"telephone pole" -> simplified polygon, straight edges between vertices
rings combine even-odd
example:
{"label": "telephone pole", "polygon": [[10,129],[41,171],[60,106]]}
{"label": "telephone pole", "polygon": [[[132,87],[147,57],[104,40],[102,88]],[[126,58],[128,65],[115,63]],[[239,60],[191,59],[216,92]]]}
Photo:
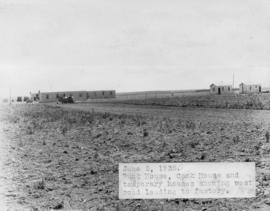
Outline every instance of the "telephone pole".
{"label": "telephone pole", "polygon": [[9,88],[9,104],[11,104],[11,88]]}
{"label": "telephone pole", "polygon": [[233,85],[232,86],[234,90],[234,72],[233,74]]}

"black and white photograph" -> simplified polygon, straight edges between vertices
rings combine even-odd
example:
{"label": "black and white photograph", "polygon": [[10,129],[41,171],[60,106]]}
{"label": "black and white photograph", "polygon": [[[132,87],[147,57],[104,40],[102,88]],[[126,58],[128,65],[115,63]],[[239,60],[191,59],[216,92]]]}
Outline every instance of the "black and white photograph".
{"label": "black and white photograph", "polygon": [[86,211],[270,211],[270,0],[71,0],[0,0],[0,211],[52,211],[57,210]]}

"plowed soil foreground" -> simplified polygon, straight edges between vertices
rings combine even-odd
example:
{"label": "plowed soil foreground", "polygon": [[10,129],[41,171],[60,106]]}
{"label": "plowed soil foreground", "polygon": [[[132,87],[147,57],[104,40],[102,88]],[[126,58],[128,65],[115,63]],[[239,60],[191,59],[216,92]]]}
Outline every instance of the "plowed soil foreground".
{"label": "plowed soil foreground", "polygon": [[[120,105],[112,105],[92,104],[79,104],[56,107],[45,105],[6,105],[1,107],[1,131],[1,197],[11,209],[40,210],[52,209],[111,210],[234,210],[270,210],[270,143],[266,142],[265,133],[270,130],[270,111],[205,109],[131,106]],[[256,197],[248,199],[195,199],[153,200],[118,200],[118,162],[185,162],[201,162],[208,161],[212,162],[233,161],[256,162]]]}

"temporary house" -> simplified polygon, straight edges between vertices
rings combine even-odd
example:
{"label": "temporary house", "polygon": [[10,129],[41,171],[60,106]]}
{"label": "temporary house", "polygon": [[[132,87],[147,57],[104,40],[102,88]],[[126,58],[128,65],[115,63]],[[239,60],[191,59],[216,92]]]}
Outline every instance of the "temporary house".
{"label": "temporary house", "polygon": [[110,98],[114,98],[116,97],[116,93],[115,90],[102,90],[100,91],[73,91],[53,92],[40,92],[33,94],[31,94],[31,99],[41,102],[41,103],[46,102],[55,102],[57,101],[59,97],[69,97],[69,96],[73,97],[74,101],[85,101],[89,99],[99,99]]}
{"label": "temporary house", "polygon": [[233,89],[231,85],[219,85],[211,84],[210,87],[210,93],[213,94],[226,94],[233,93]]}
{"label": "temporary house", "polygon": [[247,84],[241,83],[239,86],[239,92],[240,94],[255,93],[260,93],[262,92],[262,88],[261,85],[257,84]]}

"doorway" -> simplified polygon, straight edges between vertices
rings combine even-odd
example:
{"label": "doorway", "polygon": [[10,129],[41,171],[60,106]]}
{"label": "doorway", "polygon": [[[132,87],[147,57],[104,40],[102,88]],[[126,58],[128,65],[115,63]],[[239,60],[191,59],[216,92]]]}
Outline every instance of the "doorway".
{"label": "doorway", "polygon": [[218,93],[220,96],[221,92],[221,88],[218,88]]}

